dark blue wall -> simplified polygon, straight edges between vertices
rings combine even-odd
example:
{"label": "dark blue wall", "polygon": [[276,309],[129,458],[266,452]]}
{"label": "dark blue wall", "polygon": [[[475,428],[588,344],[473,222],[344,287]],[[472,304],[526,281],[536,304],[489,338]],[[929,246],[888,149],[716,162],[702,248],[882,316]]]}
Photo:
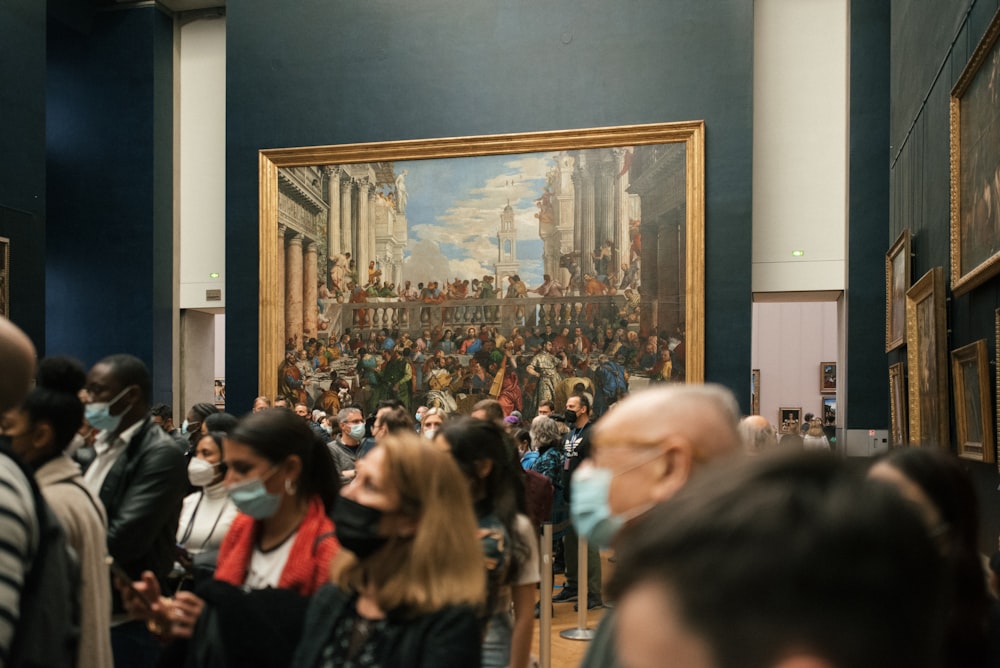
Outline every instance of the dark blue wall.
{"label": "dark blue wall", "polygon": [[[892,0],[891,99],[890,223],[888,245],[907,227],[913,236],[912,280],[918,279],[935,266],[944,267],[946,277],[950,276],[950,180],[949,107],[950,93],[1000,4],[999,0],[964,0],[958,3],[943,3],[932,0]],[[994,313],[1000,306],[1000,277],[996,277],[958,298],[948,293],[948,351],[980,339],[986,339],[992,365],[997,359]],[[1000,510],[997,465],[963,462],[976,482],[983,510],[982,547],[989,552],[996,550],[996,539],[1000,531]],[[905,362],[906,348],[888,354],[888,363]],[[951,439],[955,438],[954,413],[952,409]]]}
{"label": "dark blue wall", "polygon": [[547,2],[440,0],[406,3],[381,0],[353,3],[313,0],[288,4],[261,0],[228,0],[227,5],[227,391],[234,410],[249,406],[257,390],[258,300],[258,150],[266,148],[503,133],[703,119],[706,123],[706,379],[729,384],[749,408],[752,97],[752,3],[738,0],[632,0],[610,3],[600,0],[551,0]]}
{"label": "dark blue wall", "polygon": [[4,0],[0,6],[0,138],[0,236],[10,238],[10,318],[32,338],[40,354],[44,354],[45,320],[43,294],[45,283],[44,263],[45,243],[45,84],[46,12],[45,3],[34,0]]}
{"label": "dark blue wall", "polygon": [[155,397],[169,402],[171,377],[172,193],[172,20],[154,7],[101,12],[81,28],[50,20],[48,48],[49,63],[47,93],[48,218],[46,268],[47,345],[49,352],[74,355],[88,365],[111,353],[129,352],[143,359],[153,371]]}
{"label": "dark blue wall", "polygon": [[850,94],[849,223],[846,316],[847,332],[847,429],[887,428],[888,424],[888,374],[871,374],[868,370],[881,369],[885,362],[883,327],[872,327],[872,315],[885,312],[884,255],[890,243],[886,226],[889,208],[888,150],[889,132],[889,0],[852,0],[850,7]]}

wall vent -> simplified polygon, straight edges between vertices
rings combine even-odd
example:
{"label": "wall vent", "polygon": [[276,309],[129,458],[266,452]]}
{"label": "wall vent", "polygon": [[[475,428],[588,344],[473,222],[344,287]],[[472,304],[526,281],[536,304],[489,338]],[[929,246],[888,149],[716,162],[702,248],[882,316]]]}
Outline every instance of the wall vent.
{"label": "wall vent", "polygon": [[206,292],[206,301],[222,301],[222,289],[207,289]]}

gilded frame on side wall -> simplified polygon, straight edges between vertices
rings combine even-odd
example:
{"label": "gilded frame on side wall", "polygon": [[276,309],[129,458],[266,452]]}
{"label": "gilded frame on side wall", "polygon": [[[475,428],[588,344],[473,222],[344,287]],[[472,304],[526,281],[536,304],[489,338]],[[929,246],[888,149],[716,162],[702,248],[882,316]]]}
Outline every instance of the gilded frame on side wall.
{"label": "gilded frame on side wall", "polygon": [[963,294],[1000,272],[1000,213],[996,210],[1000,199],[1000,39],[1000,10],[998,10],[953,89],[950,98],[950,182],[951,289],[957,295]]}
{"label": "gilded frame on side wall", "polygon": [[905,316],[906,292],[910,288],[911,272],[911,242],[909,229],[904,229],[888,251],[885,260],[886,284],[886,353],[906,344],[906,320]]}
{"label": "gilded frame on side wall", "polygon": [[955,406],[958,455],[963,458],[989,463],[995,461],[994,442],[990,396],[988,353],[985,338],[951,351],[954,396]]}
{"label": "gilded frame on side wall", "polygon": [[10,312],[9,289],[10,281],[10,239],[5,237],[0,237],[0,316],[10,318]]}
{"label": "gilded frame on side wall", "polygon": [[751,373],[751,415],[760,415],[760,410],[761,373],[760,369],[753,369]]}
{"label": "gilded frame on side wall", "polygon": [[[995,459],[1000,471],[1000,364],[994,364],[995,377],[996,401],[997,437],[996,451],[994,453]],[[996,350],[1000,352],[1000,309],[995,310],[995,334]]]}
{"label": "gilded frame on side wall", "polygon": [[891,423],[890,435],[892,447],[900,447],[908,445],[907,402],[907,391],[905,365],[901,362],[889,366],[890,411]]}
{"label": "gilded frame on side wall", "polygon": [[[587,264],[597,265],[604,244],[601,230],[607,230],[611,269],[651,252],[684,259],[683,267],[653,257],[642,261],[641,281],[671,286],[679,291],[670,298],[644,292],[634,321],[652,334],[675,329],[656,326],[666,318],[682,319],[680,351],[671,343],[675,380],[680,367],[685,381],[700,382],[704,379],[704,121],[684,122],[542,132],[271,149],[259,151],[259,393],[273,397],[292,345],[310,341],[308,322],[302,335],[290,334],[285,266],[289,243],[295,242],[310,264],[319,256],[321,291],[324,257],[332,275],[347,252],[355,285],[361,285],[363,269],[395,276],[399,286],[418,265],[413,255],[415,235],[441,223],[441,217],[416,220],[422,192],[437,196],[442,180],[459,180],[483,163],[508,155],[512,161],[544,161],[550,170],[526,196],[524,183],[502,180],[476,184],[478,191],[507,187],[520,222],[526,203],[539,210],[532,225],[544,243],[543,217],[550,200],[557,201],[561,184],[567,193],[573,186],[572,169],[590,168],[583,187],[595,192],[596,209],[582,202],[575,211],[571,195],[556,212],[570,212],[568,221],[558,216],[549,226],[557,236],[554,262],[570,276],[586,276]],[[440,326],[458,310],[491,309],[496,321],[513,318],[527,327],[532,313],[512,300],[493,306],[457,306],[398,301],[386,306],[360,306],[345,297],[328,299],[328,332],[367,332],[376,316],[401,328],[431,323]],[[513,275],[503,270],[503,229],[505,208],[501,202],[487,228],[477,220],[466,225],[467,246],[499,242],[499,255],[487,268],[499,284]],[[288,211],[296,207],[319,219],[312,239],[297,228]],[[578,314],[599,298],[588,297],[573,305],[549,304],[548,309]],[[449,166],[436,180],[418,180],[421,172],[439,163]],[[590,227],[591,241],[573,239],[580,215]],[[457,270],[448,265],[433,268],[435,284],[440,277],[450,282]],[[624,290],[599,297],[620,308]],[[635,237],[642,233],[642,248],[629,247],[633,224]],[[314,297],[307,288],[297,299],[308,306]],[[626,228],[622,244],[616,236],[624,219]],[[328,207],[330,220],[328,235],[322,219]],[[342,196],[324,181],[347,188]],[[316,196],[330,191],[329,207]],[[298,282],[315,280],[310,268]],[[660,252],[645,247],[659,238]],[[405,231],[394,234],[392,220]],[[583,267],[572,265],[574,252]]]}
{"label": "gilded frame on side wall", "polygon": [[912,444],[923,446],[933,445],[949,450],[949,413],[946,320],[943,267],[935,267],[914,283],[907,293],[907,357],[908,361],[909,439]]}

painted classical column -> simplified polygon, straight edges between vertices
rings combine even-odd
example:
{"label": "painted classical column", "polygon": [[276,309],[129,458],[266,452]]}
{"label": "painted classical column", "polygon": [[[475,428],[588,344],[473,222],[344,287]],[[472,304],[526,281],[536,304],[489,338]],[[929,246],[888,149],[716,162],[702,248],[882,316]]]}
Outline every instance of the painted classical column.
{"label": "painted classical column", "polygon": [[[285,332],[286,315],[284,306],[287,302],[286,285],[286,242],[287,226],[283,224],[278,224],[278,232],[276,241],[278,250],[277,255],[276,277],[281,286],[281,296],[279,304],[275,304],[274,308],[277,314],[278,321],[278,332]],[[285,347],[284,341],[281,348]],[[285,338],[287,343],[287,335]]]}
{"label": "painted classical column", "polygon": [[352,201],[353,183],[349,178],[345,178],[339,181],[340,194],[339,203],[340,201],[341,252],[344,253],[350,252],[353,259],[357,260],[357,253],[352,233],[354,228],[355,222],[352,218]]}
{"label": "painted classical column", "polygon": [[289,237],[286,245],[285,280],[285,312],[286,316],[285,325],[286,341],[293,341],[296,349],[302,348],[303,322],[303,273],[302,236],[296,233]]}
{"label": "painted classical column", "polygon": [[581,274],[594,274],[593,252],[596,246],[596,224],[594,168],[589,154],[587,161],[580,173],[581,175],[580,184],[582,192],[580,197],[581,207],[577,224],[580,228],[580,245],[578,249],[580,253]]}
{"label": "painted classical column", "polygon": [[658,293],[664,301],[664,305],[659,311],[657,322],[657,331],[674,332],[683,319],[684,296],[683,283],[683,266],[680,261],[683,250],[680,246],[679,222],[684,220],[680,209],[672,209],[664,215],[657,252],[657,261],[659,266],[658,279]]}
{"label": "painted classical column", "polygon": [[[615,265],[615,273],[618,278],[617,288],[622,278],[622,265],[628,265],[631,241],[629,234],[630,215],[632,195],[627,192],[629,184],[629,171],[625,164],[626,159],[630,156],[629,151],[624,149],[615,149],[616,159],[615,198],[615,226],[613,238],[615,247],[614,261]],[[635,197],[636,205],[639,197]]]}
{"label": "painted classical column", "polygon": [[341,197],[340,178],[340,169],[335,166],[326,166],[324,170],[328,180],[328,211],[327,220],[328,256],[332,261],[341,251],[341,214],[340,201]]}
{"label": "painted classical column", "polygon": [[[615,215],[615,169],[614,154],[609,150],[603,150],[600,154],[601,158],[594,167],[595,229],[594,233],[595,243],[595,249],[602,249],[608,239],[614,243]],[[608,275],[613,277],[617,272],[613,263],[615,259],[614,254],[609,258]]]}
{"label": "painted classical column", "polygon": [[304,256],[303,279],[302,287],[303,297],[303,335],[305,340],[318,336],[318,247],[316,242],[310,241],[306,246]]}
{"label": "painted classical column", "polygon": [[370,235],[373,236],[374,232],[371,226],[369,194],[371,189],[370,181],[366,178],[358,181],[357,186],[357,229],[354,241],[357,254],[358,283],[364,286],[367,282],[367,272],[370,260],[375,260],[373,250],[374,242],[369,243]]}
{"label": "painted classical column", "polygon": [[657,293],[659,282],[659,269],[657,265],[659,253],[661,221],[654,221],[648,223],[644,222],[641,227],[642,243],[642,253],[640,269],[640,330],[643,336],[647,336],[656,332],[656,327],[659,319]]}

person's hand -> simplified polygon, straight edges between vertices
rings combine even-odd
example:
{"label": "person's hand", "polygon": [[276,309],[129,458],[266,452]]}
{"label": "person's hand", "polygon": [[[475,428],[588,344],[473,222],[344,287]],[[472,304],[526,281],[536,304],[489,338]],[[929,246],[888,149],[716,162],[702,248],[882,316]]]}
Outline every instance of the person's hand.
{"label": "person's hand", "polygon": [[170,598],[162,596],[158,580],[151,571],[144,571],[140,580],[130,583],[124,582],[115,576],[115,584],[122,596],[123,603],[131,618],[145,620],[150,631],[157,635],[164,635],[170,628],[170,614],[173,602]]}
{"label": "person's hand", "polygon": [[190,592],[182,591],[175,596],[171,613],[171,636],[178,638],[191,638],[199,617],[205,606],[204,600]]}

